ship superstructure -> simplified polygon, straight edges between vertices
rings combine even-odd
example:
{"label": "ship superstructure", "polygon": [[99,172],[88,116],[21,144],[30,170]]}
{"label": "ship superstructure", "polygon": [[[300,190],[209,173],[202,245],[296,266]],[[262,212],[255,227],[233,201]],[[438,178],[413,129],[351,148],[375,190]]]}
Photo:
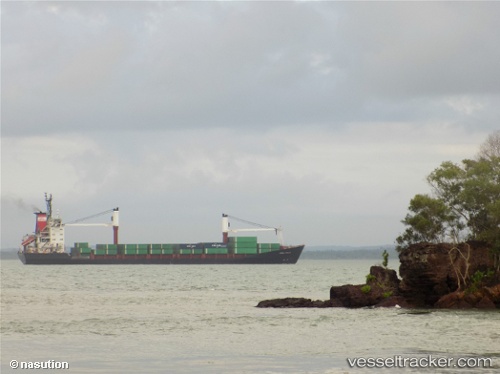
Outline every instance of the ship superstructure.
{"label": "ship superstructure", "polygon": [[[34,234],[26,235],[23,239],[21,247],[21,251],[27,253],[40,253],[44,254],[57,253],[65,253],[65,226],[113,226],[114,243],[118,244],[119,208],[112,209],[89,217],[84,218],[68,223],[63,223],[61,217],[53,217],[52,206],[52,195],[45,193],[46,212],[39,211],[34,213],[36,217],[35,230]],[[106,214],[112,212],[111,224],[99,223],[90,223],[83,224],[78,222],[101,215]]]}
{"label": "ship superstructure", "polygon": [[36,217],[35,231],[34,234],[28,235],[23,238],[22,245],[24,251],[30,253],[64,253],[64,227],[61,218],[52,216],[52,195],[45,195],[47,210],[46,212],[39,211],[34,213]]}

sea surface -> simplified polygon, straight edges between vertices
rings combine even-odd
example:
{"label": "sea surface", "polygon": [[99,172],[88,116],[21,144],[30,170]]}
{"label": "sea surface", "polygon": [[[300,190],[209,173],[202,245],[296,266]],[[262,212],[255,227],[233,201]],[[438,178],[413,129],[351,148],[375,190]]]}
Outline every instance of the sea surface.
{"label": "sea surface", "polygon": [[[42,266],[24,265],[18,260],[2,260],[1,268],[1,373],[41,372],[37,370],[10,369],[10,361],[27,362],[68,362],[69,369],[41,370],[45,373],[308,373],[312,374],[385,372],[396,373],[500,373],[500,313],[496,311],[478,311],[407,310],[395,308],[329,309],[263,309],[255,307],[259,301],[272,298],[297,297],[328,300],[330,285],[363,283],[374,260],[314,260],[302,259],[295,265],[117,265]],[[411,358],[442,357],[454,360],[461,358],[492,358],[493,367],[487,368],[351,368],[347,361],[357,357],[386,359],[397,356]],[[397,269],[397,262],[388,264]]]}

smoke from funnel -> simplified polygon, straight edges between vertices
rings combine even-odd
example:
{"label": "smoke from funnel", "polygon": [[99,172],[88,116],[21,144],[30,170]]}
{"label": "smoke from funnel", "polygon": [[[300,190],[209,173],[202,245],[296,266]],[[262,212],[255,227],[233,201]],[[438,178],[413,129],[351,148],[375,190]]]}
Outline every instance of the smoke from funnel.
{"label": "smoke from funnel", "polygon": [[21,210],[25,211],[34,212],[38,212],[42,210],[36,206],[32,204],[30,205],[25,203],[22,198],[19,198],[11,197],[9,198],[14,205]]}

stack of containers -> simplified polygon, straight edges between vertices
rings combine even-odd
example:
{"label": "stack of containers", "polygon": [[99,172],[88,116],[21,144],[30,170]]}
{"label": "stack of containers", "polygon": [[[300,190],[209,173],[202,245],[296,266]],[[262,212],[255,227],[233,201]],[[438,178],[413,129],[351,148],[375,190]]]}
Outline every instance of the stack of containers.
{"label": "stack of containers", "polygon": [[257,254],[257,237],[229,237],[229,245],[230,249],[234,250],[234,254]]}
{"label": "stack of containers", "polygon": [[117,250],[118,254],[125,254],[125,244],[118,244],[117,246]]}
{"label": "stack of containers", "polygon": [[108,244],[107,247],[107,254],[110,255],[117,255],[118,251],[117,249],[117,245],[115,244]]}
{"label": "stack of containers", "polygon": [[175,244],[161,244],[161,253],[164,254],[173,254],[175,249]]}
{"label": "stack of containers", "polygon": [[203,247],[202,243],[198,243],[194,244],[190,243],[191,244],[179,244],[179,254],[202,254],[203,252]]}
{"label": "stack of containers", "polygon": [[117,253],[117,245],[113,244],[97,244],[96,247],[95,255],[116,255]]}
{"label": "stack of containers", "polygon": [[227,244],[219,242],[215,242],[213,243],[203,243],[204,249],[204,253],[209,254],[227,254],[228,252]]}
{"label": "stack of containers", "polygon": [[278,243],[259,243],[258,246],[258,253],[267,253],[273,251],[279,250],[280,248],[280,244]]}
{"label": "stack of containers", "polygon": [[137,254],[142,255],[147,255],[148,253],[148,244],[137,244]]}
{"label": "stack of containers", "polygon": [[76,242],[75,241],[74,246],[71,250],[72,255],[73,254],[82,255],[86,255],[86,256],[90,255],[91,251],[91,249],[88,242]]}
{"label": "stack of containers", "polygon": [[96,246],[95,255],[106,255],[107,253],[106,254],[107,249],[107,245],[105,244],[97,244]]}
{"label": "stack of containers", "polygon": [[122,245],[119,245],[119,248],[122,253],[126,255],[146,255],[148,254],[148,250],[150,245],[146,244],[126,244]]}
{"label": "stack of containers", "polygon": [[136,244],[123,244],[125,245],[120,245],[120,247],[119,247],[124,255],[134,255],[138,254],[138,245]]}
{"label": "stack of containers", "polygon": [[149,244],[148,247],[149,253],[153,255],[157,255],[162,254],[162,245],[160,244]]}

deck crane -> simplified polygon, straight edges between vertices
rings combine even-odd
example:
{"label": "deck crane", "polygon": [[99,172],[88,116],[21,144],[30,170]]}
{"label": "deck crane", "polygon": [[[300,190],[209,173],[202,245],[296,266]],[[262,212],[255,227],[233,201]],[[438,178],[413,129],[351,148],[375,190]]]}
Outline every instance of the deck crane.
{"label": "deck crane", "polygon": [[[277,228],[276,227],[272,227],[249,221],[232,216],[222,213],[222,222],[223,242],[228,244],[228,236],[229,232],[235,233],[240,232],[247,232],[270,231],[274,231],[278,237],[279,242],[281,246],[285,245],[284,243],[283,230],[281,227]],[[229,218],[250,225],[257,227],[254,228],[230,229]]]}
{"label": "deck crane", "polygon": [[[119,207],[112,209],[108,210],[89,216],[85,217],[72,221],[62,224],[65,226],[69,226],[76,227],[74,226],[83,227],[97,227],[101,226],[108,227],[113,227],[113,244],[118,244],[119,217]],[[81,223],[81,222],[94,218],[105,215],[112,212],[111,223]]]}

